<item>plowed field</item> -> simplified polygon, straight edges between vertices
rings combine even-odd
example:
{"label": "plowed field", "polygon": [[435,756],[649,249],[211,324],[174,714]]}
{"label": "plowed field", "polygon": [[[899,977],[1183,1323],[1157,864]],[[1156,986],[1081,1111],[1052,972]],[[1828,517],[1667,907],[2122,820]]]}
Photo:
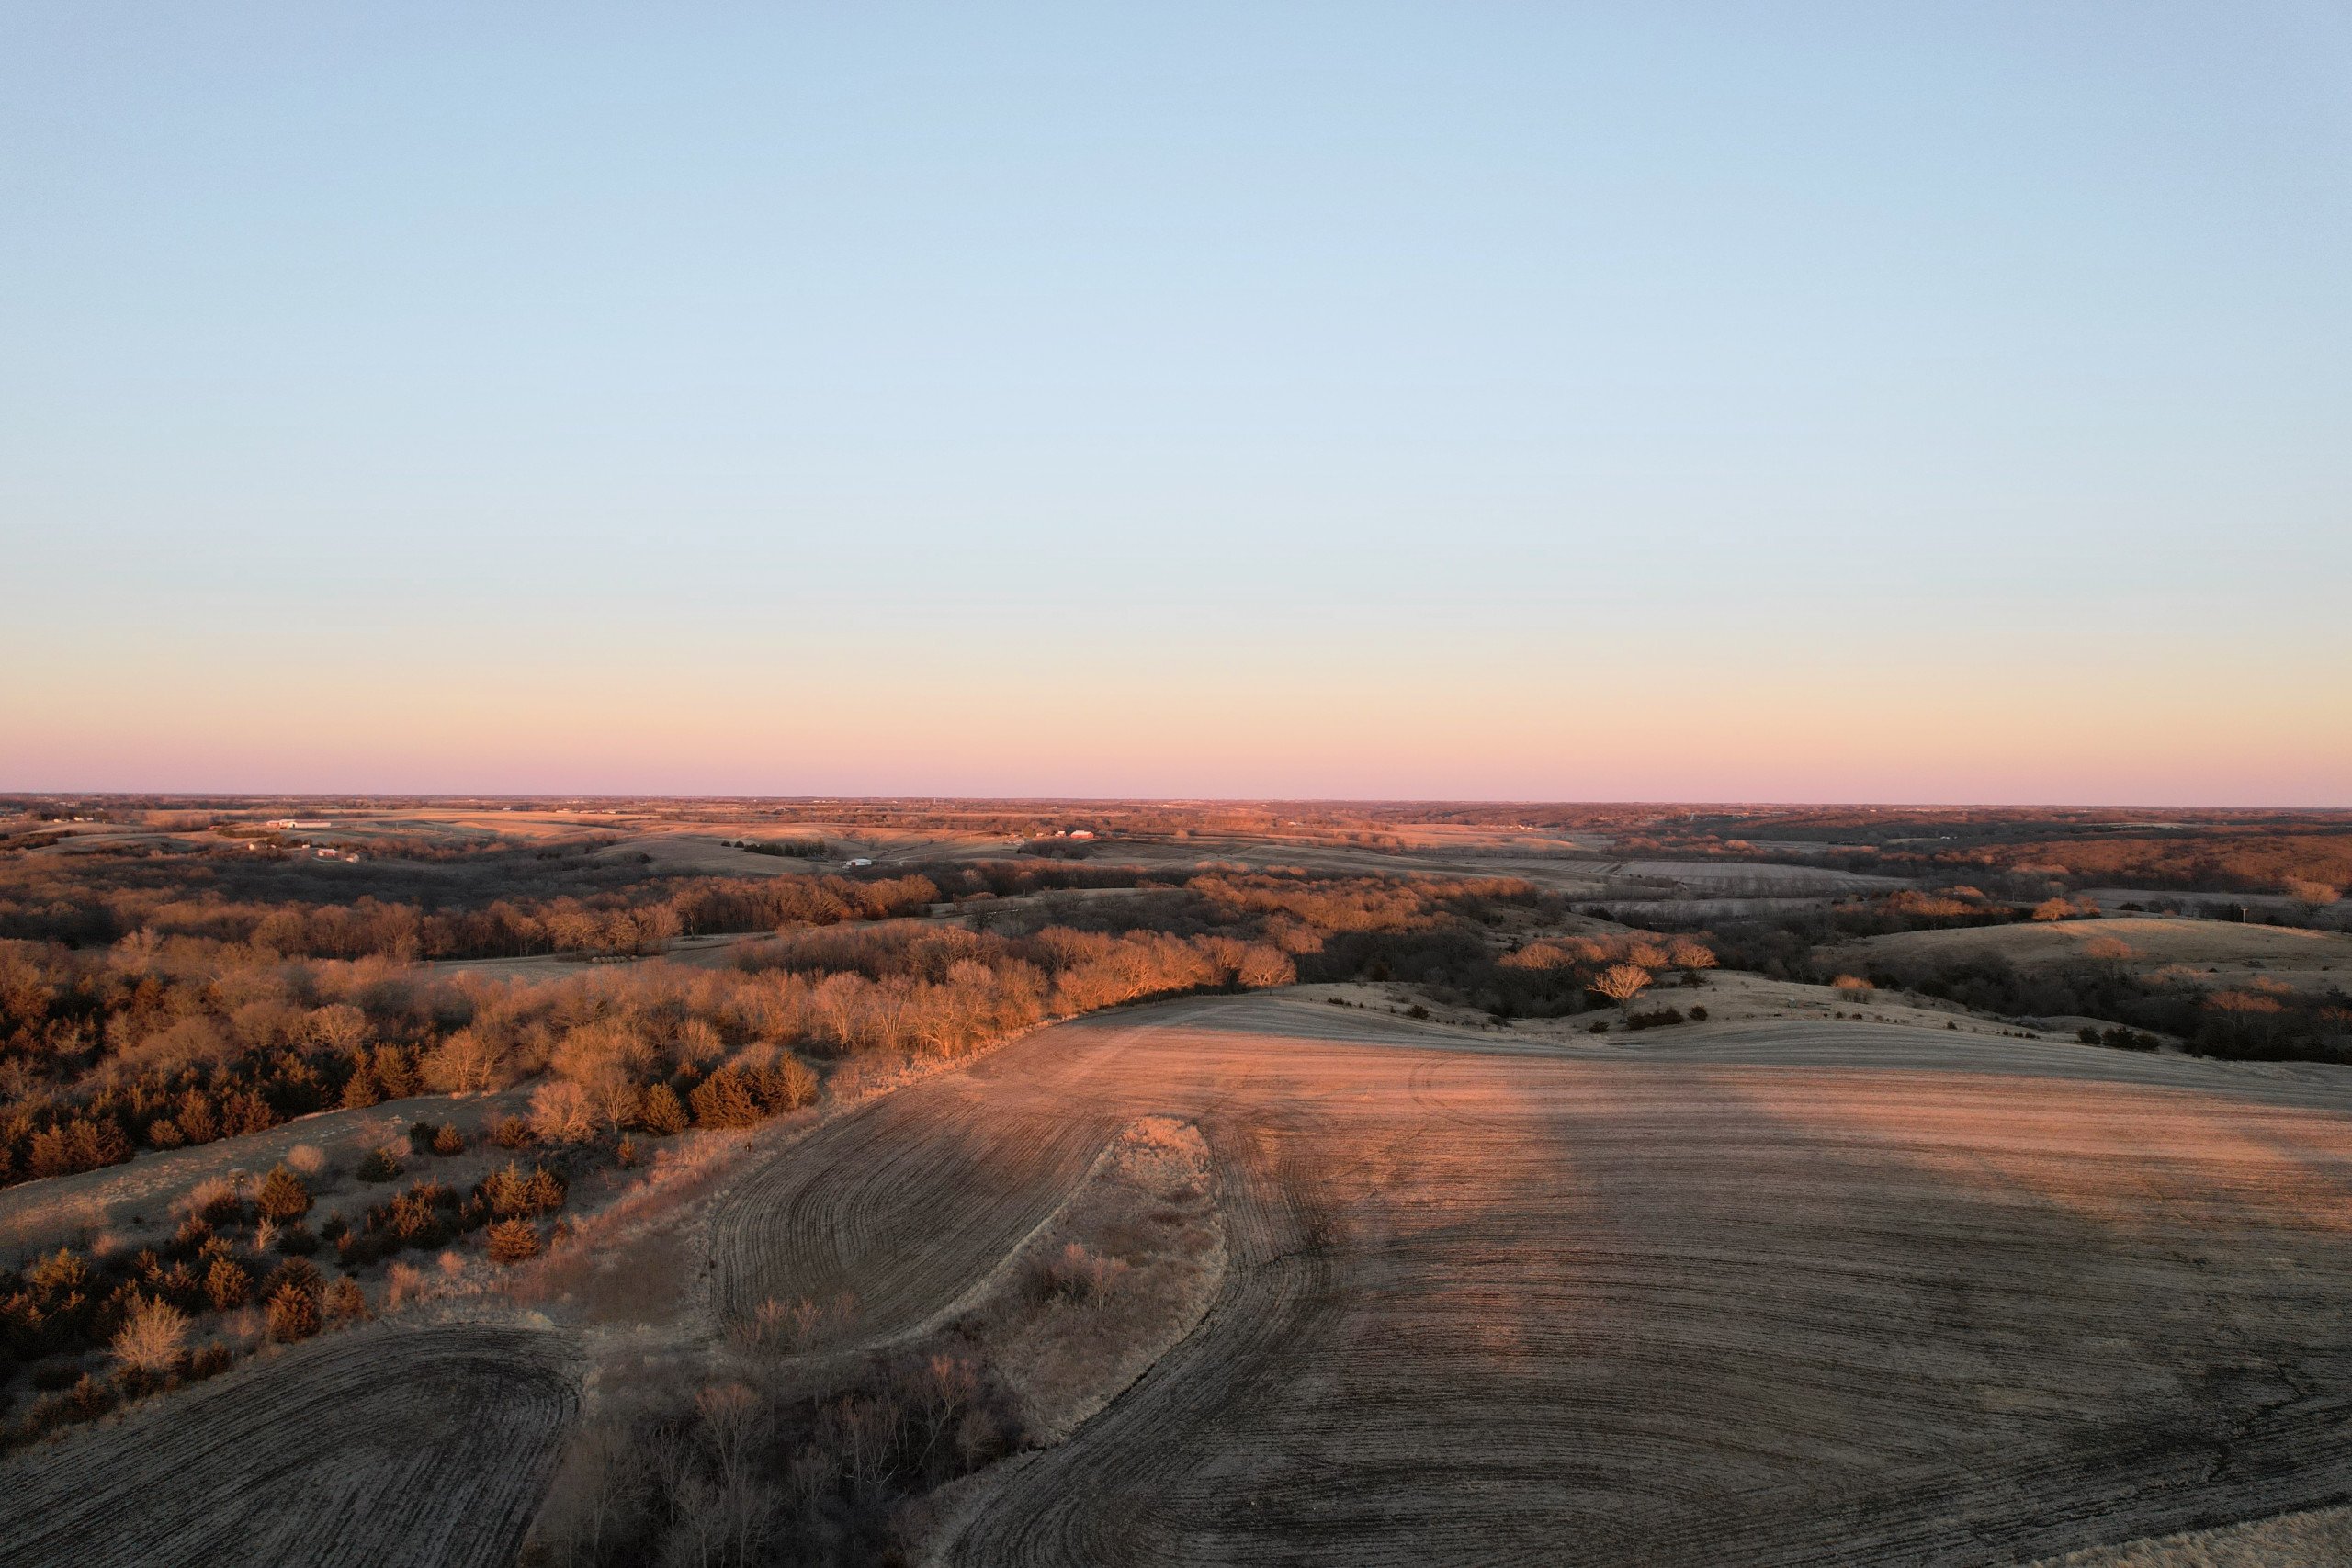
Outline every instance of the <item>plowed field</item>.
{"label": "plowed field", "polygon": [[35,1568],[207,1568],[210,1565],[508,1564],[544,1487],[576,1398],[553,1335],[521,1328],[446,1325],[343,1332],[252,1364],[107,1426],[10,1459],[0,1470],[0,1564]]}
{"label": "plowed field", "polygon": [[1068,1443],[997,1470],[938,1549],[952,1562],[2003,1562],[2331,1502],[2352,1492],[2352,1076],[2323,1069],[2267,1070],[1863,1024],[1736,1024],[1624,1044],[1561,1048],[1277,999],[1245,998],[1121,1013],[1041,1032],[962,1074],[911,1086],[787,1150],[741,1190],[718,1227],[718,1302],[741,1314],[764,1297],[854,1292],[865,1309],[842,1343],[884,1339],[944,1307],[1052,1210],[1121,1123],[1151,1113],[1194,1121],[1209,1142],[1231,1235],[1231,1267],[1204,1324]]}

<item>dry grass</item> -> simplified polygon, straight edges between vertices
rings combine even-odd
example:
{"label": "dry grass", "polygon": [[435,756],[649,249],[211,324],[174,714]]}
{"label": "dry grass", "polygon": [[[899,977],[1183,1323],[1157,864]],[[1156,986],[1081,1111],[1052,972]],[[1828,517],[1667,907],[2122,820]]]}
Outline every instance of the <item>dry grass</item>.
{"label": "dry grass", "polygon": [[2078,1551],[2047,1560],[2036,1568],[2307,1568],[2352,1562],[2352,1507],[2333,1507]]}
{"label": "dry grass", "polygon": [[2097,957],[2085,951],[2093,942],[2120,940],[2134,951],[2125,966],[2143,976],[2178,965],[2209,983],[2241,984],[2259,975],[2301,989],[2320,990],[2352,980],[2352,934],[2158,916],[2119,915],[2093,920],[2040,922],[1984,929],[1912,931],[1868,939],[1837,950],[1856,959],[1953,959],[1981,951],[2024,967],[2080,964]]}
{"label": "dry grass", "polygon": [[1215,1179],[1209,1152],[1197,1128],[1171,1118],[1149,1117],[1132,1123],[1109,1148],[1069,1203],[1010,1260],[1000,1290],[964,1324],[1016,1395],[1025,1427],[1041,1441],[1060,1441],[1125,1388],[1201,1320],[1223,1279],[1227,1251],[1214,1197]]}

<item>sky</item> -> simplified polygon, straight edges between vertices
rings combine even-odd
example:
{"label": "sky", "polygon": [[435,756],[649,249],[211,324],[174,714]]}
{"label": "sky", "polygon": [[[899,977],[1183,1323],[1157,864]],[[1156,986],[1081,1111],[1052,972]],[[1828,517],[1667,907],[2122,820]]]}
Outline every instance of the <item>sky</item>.
{"label": "sky", "polygon": [[2352,10],[2339,4],[890,6],[0,5],[0,790],[879,794],[2352,805]]}

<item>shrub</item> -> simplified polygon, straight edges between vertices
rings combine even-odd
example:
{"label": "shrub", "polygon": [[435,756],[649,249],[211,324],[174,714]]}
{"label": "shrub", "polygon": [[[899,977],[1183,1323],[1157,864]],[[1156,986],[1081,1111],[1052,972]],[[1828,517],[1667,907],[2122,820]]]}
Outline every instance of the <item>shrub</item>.
{"label": "shrub", "polygon": [[341,1326],[365,1321],[369,1315],[363,1290],[356,1280],[346,1275],[337,1278],[323,1295],[323,1306],[328,1321],[334,1325]]}
{"label": "shrub", "polygon": [[1032,1294],[1040,1299],[1097,1305],[1106,1299],[1130,1268],[1125,1261],[1091,1252],[1080,1243],[1070,1242],[1058,1256],[1032,1264],[1029,1282]]}
{"label": "shrub", "polygon": [[379,1148],[368,1152],[357,1164],[354,1174],[362,1181],[379,1182],[395,1179],[402,1174],[402,1167],[386,1151]]}
{"label": "shrub", "polygon": [[277,1287],[267,1302],[267,1331],[270,1338],[281,1342],[293,1342],[314,1336],[321,1328],[321,1310],[317,1298],[290,1280]]}
{"label": "shrub", "polygon": [[289,1284],[315,1300],[322,1290],[322,1279],[316,1266],[303,1258],[288,1258],[280,1263],[265,1283],[264,1295],[269,1296]]}
{"label": "shrub", "polygon": [[1680,1011],[1669,1007],[1641,1013],[1629,1013],[1624,1022],[1631,1031],[1681,1024],[1686,1020]]}
{"label": "shrub", "polygon": [[373,1073],[363,1064],[347,1079],[338,1103],[342,1110],[358,1110],[372,1107],[382,1099],[381,1089]]}
{"label": "shrub", "polygon": [[56,1392],[71,1388],[84,1373],[79,1364],[68,1362],[49,1362],[35,1367],[30,1379],[31,1386],[39,1392]]}
{"label": "shrub", "polygon": [[1709,1016],[1707,1008],[1703,1005],[1698,1005],[1691,1008],[1689,1014],[1690,1019],[1695,1021],[1705,1021]]}
{"label": "shrub", "polygon": [[111,1344],[114,1357],[120,1367],[155,1375],[169,1373],[184,1358],[188,1320],[186,1314],[164,1301],[139,1296]]}
{"label": "shrub", "polygon": [[453,1124],[446,1124],[435,1131],[428,1145],[435,1155],[447,1157],[462,1153],[465,1147],[465,1135]]}
{"label": "shrub", "polygon": [[619,1139],[615,1150],[616,1162],[621,1168],[631,1168],[639,1164],[641,1156],[639,1148],[634,1137],[625,1135]]}
{"label": "shrub", "polygon": [[695,1089],[689,1096],[696,1125],[707,1128],[741,1128],[758,1124],[763,1115],[741,1078],[730,1069],[720,1068]]}
{"label": "shrub", "polygon": [[579,1083],[560,1079],[542,1084],[532,1096],[530,1120],[532,1128],[538,1137],[550,1143],[578,1143],[586,1141],[595,1134],[595,1120],[587,1092]]}
{"label": "shrub", "polygon": [[2030,919],[2037,921],[2064,920],[2097,917],[2099,912],[2097,903],[2088,899],[2072,899],[2063,897],[2054,897],[2034,906],[2030,912]]}
{"label": "shrub", "polygon": [[510,1266],[537,1256],[541,1248],[540,1239],[535,1225],[522,1218],[495,1222],[487,1230],[488,1255],[493,1262]]}
{"label": "shrub", "polygon": [[207,1297],[216,1310],[228,1311],[244,1305],[249,1298],[252,1281],[243,1268],[232,1258],[216,1256],[205,1275],[204,1289]]}
{"label": "shrub", "polygon": [[519,1150],[530,1146],[535,1140],[531,1126],[521,1117],[510,1114],[502,1117],[492,1123],[491,1130],[493,1139],[500,1146],[512,1150]]}
{"label": "shrub", "polygon": [[659,1136],[673,1135],[684,1132],[687,1124],[685,1112],[675,1092],[667,1084],[655,1084],[645,1091],[638,1118],[646,1131]]}
{"label": "shrub", "polygon": [[805,1297],[787,1303],[773,1296],[764,1299],[755,1310],[752,1323],[738,1332],[753,1348],[797,1350],[812,1345],[821,1328],[842,1329],[855,1320],[855,1299],[844,1292],[827,1306]]}
{"label": "shrub", "polygon": [[36,1292],[54,1299],[85,1291],[90,1280],[88,1262],[70,1247],[61,1247],[56,1253],[40,1258],[26,1277]]}
{"label": "shrub", "polygon": [[308,1227],[299,1223],[293,1223],[283,1227],[276,1241],[276,1250],[282,1255],[292,1257],[305,1257],[316,1251],[320,1242]]}
{"label": "shrub", "polygon": [[771,1114],[787,1113],[815,1103],[820,1087],[816,1073],[797,1058],[787,1055],[773,1066],[758,1069],[752,1076],[752,1087],[762,1108]]}
{"label": "shrub", "polygon": [[114,1390],[85,1372],[64,1393],[36,1402],[27,1424],[43,1431],[72,1421],[92,1421],[114,1407],[119,1398]]}
{"label": "shrub", "polygon": [[190,1192],[189,1203],[196,1216],[209,1224],[217,1225],[241,1217],[243,1205],[236,1182],[229,1178],[209,1178],[199,1181]]}
{"label": "shrub", "polygon": [[[427,1180],[415,1182],[385,1207],[370,1211],[368,1221],[370,1231],[390,1236],[390,1247],[435,1245],[446,1237],[447,1230],[440,1210],[455,1203],[455,1195],[438,1181]],[[359,1257],[359,1249],[346,1248],[344,1255],[347,1260]]]}
{"label": "shrub", "polygon": [[264,1179],[256,1195],[257,1207],[264,1217],[274,1222],[283,1222],[297,1218],[311,1208],[312,1200],[307,1186],[292,1169],[281,1163],[271,1169]]}
{"label": "shrub", "polygon": [[1650,972],[1636,964],[1618,963],[1605,969],[1591,984],[1590,989],[1610,1001],[1620,1005],[1628,1003],[1652,982]]}
{"label": "shrub", "polygon": [[1719,961],[1714,952],[1704,943],[1689,938],[1676,938],[1670,945],[1668,955],[1671,964],[1685,971],[1685,984],[1695,985],[1700,984],[1700,972],[1715,967]]}
{"label": "shrub", "polygon": [[550,1212],[561,1206],[565,1190],[561,1179],[545,1167],[536,1167],[526,1177],[514,1161],[487,1176],[478,1191],[492,1213],[503,1219]]}

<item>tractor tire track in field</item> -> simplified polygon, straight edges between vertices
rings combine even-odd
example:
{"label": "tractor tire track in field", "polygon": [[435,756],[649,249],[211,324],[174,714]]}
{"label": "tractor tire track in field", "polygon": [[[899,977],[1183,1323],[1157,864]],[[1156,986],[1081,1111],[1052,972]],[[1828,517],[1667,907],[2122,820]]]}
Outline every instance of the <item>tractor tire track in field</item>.
{"label": "tractor tire track in field", "polygon": [[463,1323],[415,1328],[390,1325],[340,1333],[256,1361],[116,1422],[0,1463],[0,1564],[7,1568],[209,1568],[237,1564],[425,1564],[491,1568],[512,1562],[577,1406],[566,1340],[548,1330]]}

